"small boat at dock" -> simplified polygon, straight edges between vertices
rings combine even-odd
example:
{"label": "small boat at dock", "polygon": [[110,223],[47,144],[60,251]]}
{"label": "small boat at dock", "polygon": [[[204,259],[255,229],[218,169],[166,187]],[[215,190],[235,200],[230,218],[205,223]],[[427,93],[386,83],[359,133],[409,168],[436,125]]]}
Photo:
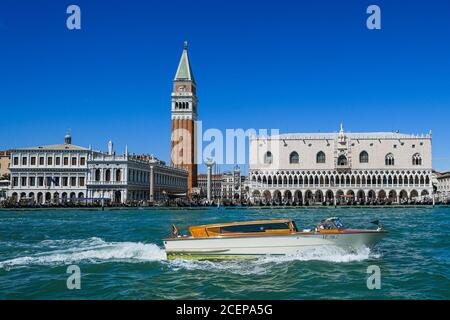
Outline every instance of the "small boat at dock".
{"label": "small boat at dock", "polygon": [[378,226],[377,230],[365,229],[350,229],[345,227],[338,217],[333,217],[322,221],[313,229],[304,229],[300,231],[293,220],[286,219],[282,220],[263,220],[244,222],[234,222],[193,226],[189,228],[190,235],[179,235],[177,226],[173,226],[172,236],[163,240],[168,259],[180,258],[201,259],[227,259],[256,257],[266,255],[289,255],[317,247],[326,246],[339,247],[354,251],[362,247],[374,247],[387,233],[379,223],[375,221]]}

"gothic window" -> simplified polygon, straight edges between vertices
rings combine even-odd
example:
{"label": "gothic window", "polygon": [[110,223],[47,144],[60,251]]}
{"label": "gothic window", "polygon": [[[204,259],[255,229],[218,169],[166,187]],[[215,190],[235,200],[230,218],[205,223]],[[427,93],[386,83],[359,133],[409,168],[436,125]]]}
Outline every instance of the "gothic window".
{"label": "gothic window", "polygon": [[412,164],[416,166],[418,166],[422,165],[422,158],[420,154],[418,153],[417,153],[413,155],[412,160]]}
{"label": "gothic window", "polygon": [[386,155],[385,160],[385,165],[388,166],[394,166],[395,162],[395,161],[394,157],[392,153],[390,153]]}
{"label": "gothic window", "polygon": [[299,162],[299,157],[298,153],[294,151],[290,155],[289,160],[291,164],[298,164]]}
{"label": "gothic window", "polygon": [[360,163],[368,163],[369,161],[369,156],[367,152],[366,151],[362,151],[360,154],[359,159],[360,159]]}
{"label": "gothic window", "polygon": [[273,160],[273,157],[271,152],[269,151],[267,151],[264,157],[264,163],[267,164],[271,164]]}
{"label": "gothic window", "polygon": [[325,153],[321,151],[317,153],[316,158],[316,162],[319,163],[325,163],[326,159]]}
{"label": "gothic window", "polygon": [[348,162],[347,163],[347,159],[345,155],[341,155],[340,157],[339,155],[338,162],[338,166],[346,166]]}

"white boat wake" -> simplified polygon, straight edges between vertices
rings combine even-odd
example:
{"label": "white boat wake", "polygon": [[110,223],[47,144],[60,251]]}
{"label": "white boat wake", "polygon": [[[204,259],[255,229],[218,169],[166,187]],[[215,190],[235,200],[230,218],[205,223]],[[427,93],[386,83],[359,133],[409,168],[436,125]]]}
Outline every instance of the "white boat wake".
{"label": "white boat wake", "polygon": [[166,259],[166,255],[163,249],[154,244],[148,244],[137,242],[106,242],[99,238],[94,237],[84,240],[45,240],[39,244],[50,249],[57,248],[61,248],[56,250],[39,253],[28,256],[20,257],[4,261],[0,261],[0,268],[7,269],[15,267],[19,267],[35,265],[61,265],[72,264],[82,262],[99,263],[119,261],[134,263],[132,262],[141,262],[160,261]]}
{"label": "white boat wake", "polygon": [[177,259],[170,261],[171,267],[177,270],[182,269],[224,272],[228,272],[242,275],[259,274],[265,274],[274,266],[291,262],[301,261],[305,262],[312,261],[318,261],[336,263],[342,263],[359,262],[371,259],[378,259],[382,255],[378,253],[373,253],[368,247],[361,247],[359,250],[350,252],[338,247],[320,247],[304,250],[293,255],[281,256],[263,256],[256,259],[244,260],[194,260]]}
{"label": "white boat wake", "polygon": [[168,261],[164,249],[153,243],[129,242],[107,242],[99,238],[94,237],[80,240],[46,240],[32,246],[36,248],[45,249],[45,251],[11,259],[0,262],[0,269],[8,270],[21,267],[45,265],[54,266],[81,263],[105,263],[112,262],[135,263],[160,262],[174,271],[182,269],[189,270],[202,270],[216,272],[226,271],[241,274],[258,274],[266,272],[267,268],[273,265],[297,261],[323,261],[339,263],[357,262],[380,257],[380,254],[373,254],[369,248],[364,247],[355,252],[347,252],[341,248],[325,247],[313,248],[288,256],[266,256],[255,259],[247,260],[214,261],[204,260],[189,260],[179,259]]}

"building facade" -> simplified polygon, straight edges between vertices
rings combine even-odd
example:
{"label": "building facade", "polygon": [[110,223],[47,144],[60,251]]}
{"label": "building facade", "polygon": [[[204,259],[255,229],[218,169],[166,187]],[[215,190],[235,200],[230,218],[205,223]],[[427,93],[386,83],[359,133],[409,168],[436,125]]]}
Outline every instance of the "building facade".
{"label": "building facade", "polygon": [[445,200],[450,199],[450,172],[444,172],[446,173],[442,173],[437,176],[437,193],[440,199],[441,200]]}
{"label": "building facade", "polygon": [[173,84],[171,111],[172,128],[171,131],[171,163],[174,166],[188,170],[188,193],[191,194],[194,187],[197,187],[197,177],[198,171],[196,158],[197,148],[195,123],[197,119],[197,111],[198,100],[196,94],[196,84],[189,60],[187,49],[187,43],[186,41]]}
{"label": "building facade", "polygon": [[[219,174],[215,173],[217,174],[212,174],[211,182],[212,184],[211,188],[212,196],[213,199],[220,198],[222,193],[222,174]],[[198,186],[200,189],[200,196],[202,197],[206,197],[207,195],[207,174],[198,174]]]}
{"label": "building facade", "polygon": [[8,150],[4,151],[0,151],[0,179],[9,175],[10,171],[9,172],[10,164],[10,158],[11,152]]}
{"label": "building facade", "polygon": [[107,202],[119,204],[135,201],[156,201],[175,194],[186,193],[188,174],[186,170],[167,166],[165,163],[152,156],[146,155],[130,155],[126,149],[123,155],[116,155],[111,140],[108,145],[108,152],[95,151],[71,144],[71,137],[67,135],[63,144],[11,150],[11,185],[7,196],[15,202],[22,200],[41,204],[48,203],[59,203],[63,202],[106,200]]}
{"label": "building facade", "polygon": [[10,187],[10,181],[8,180],[2,180],[0,177],[0,201],[5,201],[7,198],[7,194]]}
{"label": "building facade", "polygon": [[122,155],[117,155],[113,153],[92,155],[89,159],[88,164],[88,198],[104,198],[108,199],[113,203],[125,203],[135,201],[157,201],[166,199],[172,196],[178,196],[181,194],[186,194],[187,186],[187,171],[172,167],[166,166],[165,163],[152,156],[142,155],[130,155],[126,153]]}
{"label": "building facade", "polygon": [[432,195],[433,189],[431,180],[432,170],[432,133],[420,136],[395,133],[345,133],[341,124],[340,133],[291,134],[263,137],[250,137],[250,157],[249,186],[252,199],[263,199],[267,201],[287,201],[301,203],[336,202],[347,200],[363,201],[388,200],[397,203]]}
{"label": "building facade", "polygon": [[227,172],[223,173],[222,178],[222,198],[230,200],[244,200],[246,191],[244,187],[244,183],[246,179],[243,175],[242,177],[240,169],[237,165],[232,172]]}
{"label": "building facade", "polygon": [[88,157],[94,151],[78,146],[72,144],[71,136],[68,133],[65,137],[64,144],[60,144],[17,149],[11,150],[11,159],[10,172],[11,176],[10,188],[8,192],[8,197],[14,201],[25,200],[38,203],[47,203],[72,200],[81,198],[85,198],[87,189],[86,184],[87,177]]}

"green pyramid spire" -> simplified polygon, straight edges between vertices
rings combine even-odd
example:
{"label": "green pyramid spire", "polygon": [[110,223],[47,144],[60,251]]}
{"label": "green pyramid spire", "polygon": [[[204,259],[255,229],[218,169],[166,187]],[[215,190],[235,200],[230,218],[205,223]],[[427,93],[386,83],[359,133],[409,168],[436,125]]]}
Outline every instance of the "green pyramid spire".
{"label": "green pyramid spire", "polygon": [[184,48],[179,64],[178,68],[176,73],[175,80],[184,81],[191,81],[195,82],[192,70],[190,64],[187,49],[188,45],[186,40],[184,43]]}

